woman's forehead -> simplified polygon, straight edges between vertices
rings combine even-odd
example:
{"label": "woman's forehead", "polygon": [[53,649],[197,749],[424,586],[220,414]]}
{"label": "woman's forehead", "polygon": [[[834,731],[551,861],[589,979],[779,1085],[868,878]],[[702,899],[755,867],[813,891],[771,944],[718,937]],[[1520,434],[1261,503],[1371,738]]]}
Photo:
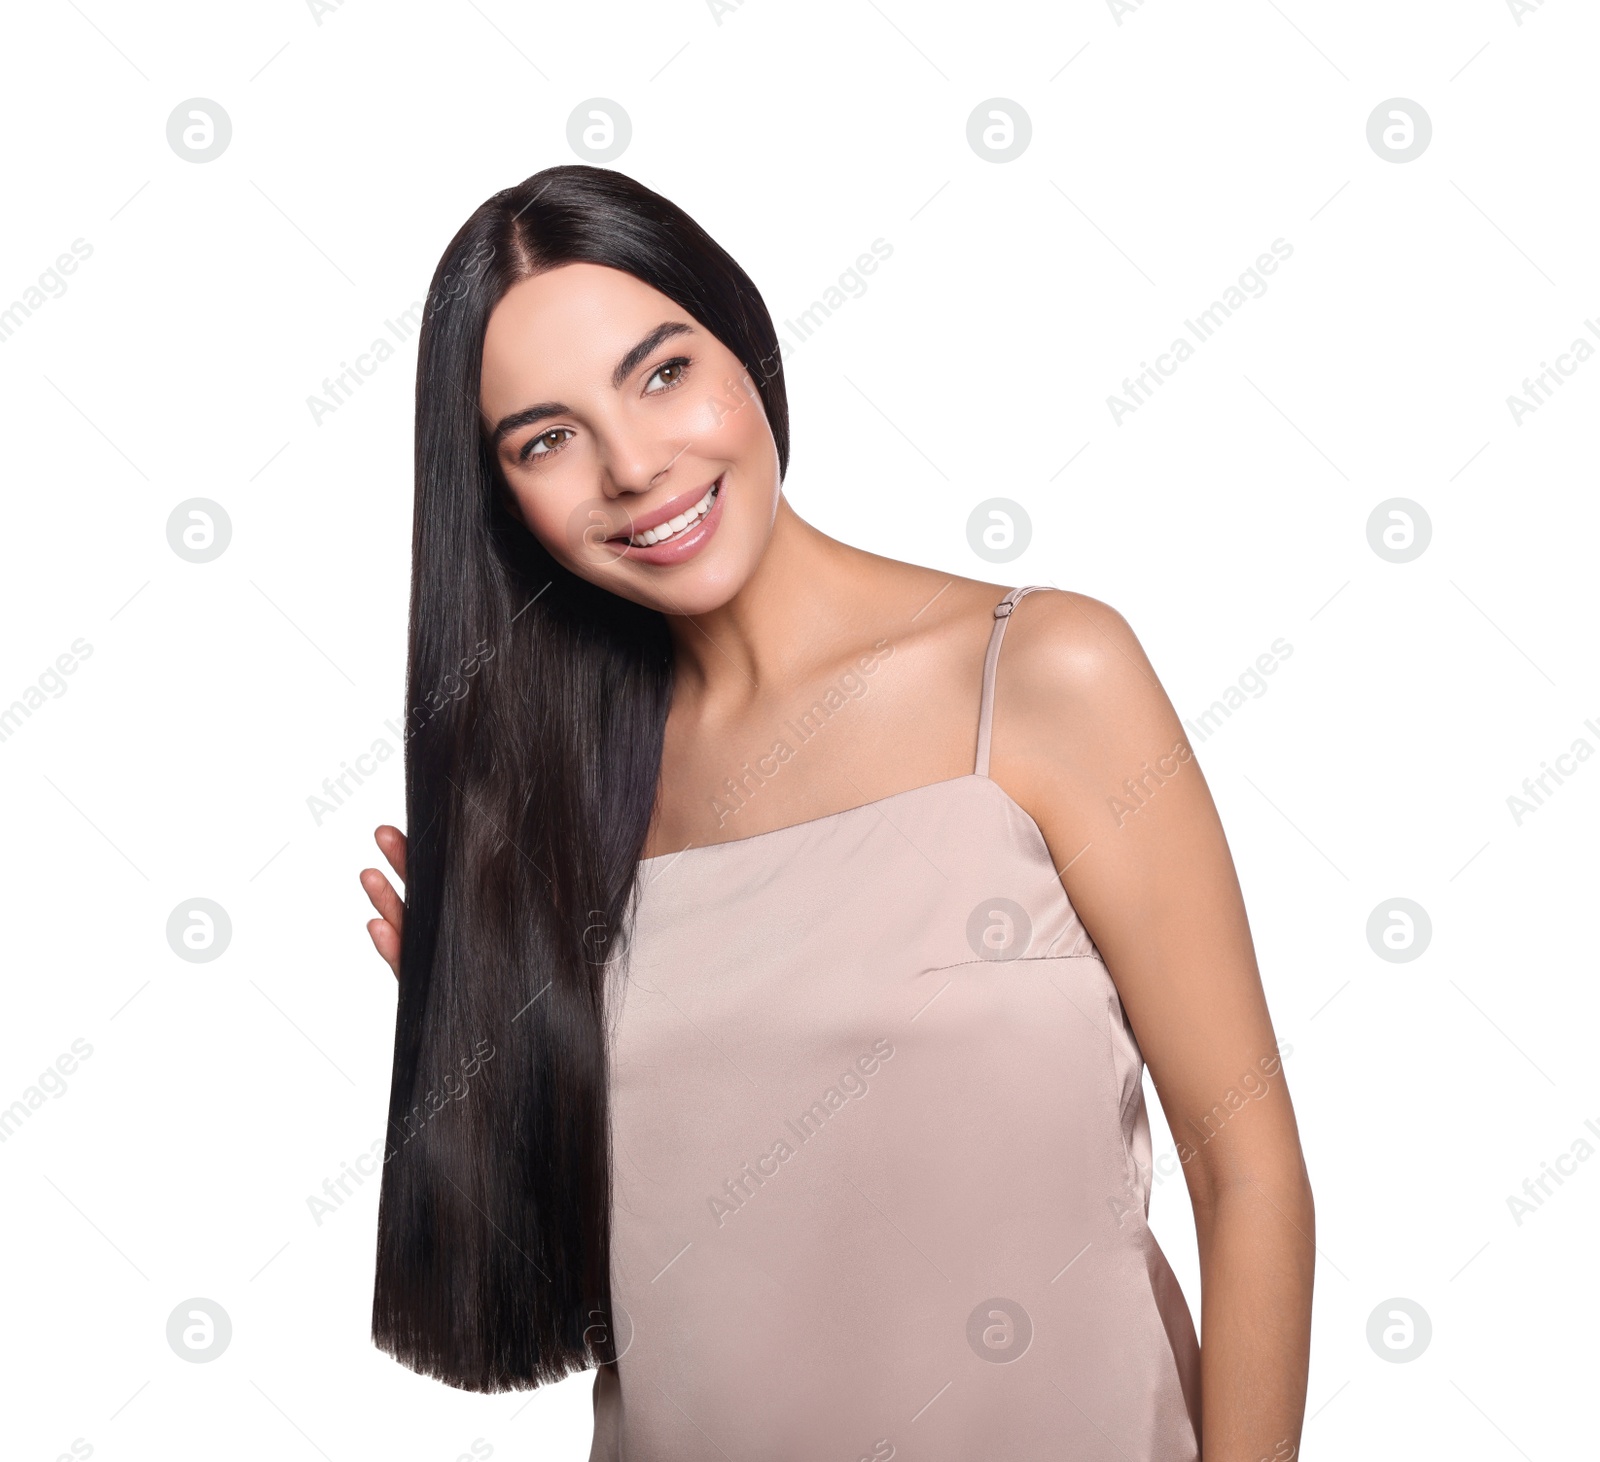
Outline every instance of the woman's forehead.
{"label": "woman's forehead", "polygon": [[485,332],[482,371],[486,410],[491,390],[509,389],[522,392],[545,380],[553,388],[560,380],[604,385],[620,358],[646,333],[665,321],[693,322],[686,312],[656,289],[626,272],[600,265],[574,262],[534,275],[512,286],[493,309]]}

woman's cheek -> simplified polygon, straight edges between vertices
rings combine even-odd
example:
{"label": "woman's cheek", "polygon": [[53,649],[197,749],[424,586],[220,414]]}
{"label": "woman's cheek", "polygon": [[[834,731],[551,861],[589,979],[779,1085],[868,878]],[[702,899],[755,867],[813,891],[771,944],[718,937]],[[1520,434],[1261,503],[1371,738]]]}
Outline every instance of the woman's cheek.
{"label": "woman's cheek", "polygon": [[547,512],[540,516],[549,520],[534,529],[537,537],[557,556],[572,562],[606,565],[615,560],[617,552],[604,546],[610,532],[604,499],[587,497],[575,504],[563,519]]}
{"label": "woman's cheek", "polygon": [[688,424],[694,432],[696,442],[707,450],[706,455],[735,456],[757,439],[761,413],[758,399],[753,400],[735,383],[729,383],[700,402]]}

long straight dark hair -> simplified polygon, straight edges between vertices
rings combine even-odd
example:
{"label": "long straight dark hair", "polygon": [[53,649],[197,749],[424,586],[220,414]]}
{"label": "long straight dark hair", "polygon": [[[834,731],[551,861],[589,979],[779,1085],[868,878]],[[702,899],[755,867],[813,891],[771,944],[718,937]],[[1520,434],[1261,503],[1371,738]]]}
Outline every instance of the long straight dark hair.
{"label": "long straight dark hair", "polygon": [[768,310],[745,271],[681,209],[623,174],[577,164],[547,169],[483,202],[454,237],[437,266],[420,332],[416,392],[414,524],[406,717],[407,880],[388,1129],[379,1209],[372,1331],[374,1343],[408,1367],[470,1391],[527,1389],[616,1358],[611,1308],[607,973],[625,947],[639,861],[654,805],[673,677],[666,618],[567,571],[510,513],[479,408],[482,347],[491,310],[515,282],[569,262],[594,262],[632,274],[689,312],[740,359],[758,389],[776,443],[781,477],[788,464],[787,408],[778,342]]}

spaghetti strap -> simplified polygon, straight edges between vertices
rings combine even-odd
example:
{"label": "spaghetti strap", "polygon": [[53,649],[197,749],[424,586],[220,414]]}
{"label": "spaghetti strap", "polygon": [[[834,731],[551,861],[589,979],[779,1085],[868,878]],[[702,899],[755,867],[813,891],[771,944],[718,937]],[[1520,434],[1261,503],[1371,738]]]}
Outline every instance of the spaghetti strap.
{"label": "spaghetti strap", "polygon": [[1015,586],[993,609],[994,623],[984,664],[978,728],[977,751],[974,770],[975,775],[987,777],[989,772],[995,678],[1001,644],[1008,619],[1021,597],[1037,589],[1048,587],[1043,585]]}

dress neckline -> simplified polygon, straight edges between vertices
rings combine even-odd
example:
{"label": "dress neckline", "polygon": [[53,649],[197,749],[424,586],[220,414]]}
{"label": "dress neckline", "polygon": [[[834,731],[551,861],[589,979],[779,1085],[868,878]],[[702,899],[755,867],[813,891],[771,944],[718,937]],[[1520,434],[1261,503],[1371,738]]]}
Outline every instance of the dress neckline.
{"label": "dress neckline", "polygon": [[985,773],[971,772],[905,789],[844,809],[739,838],[698,845],[641,859],[637,862],[640,869],[698,852],[708,852],[715,849],[745,847],[881,807],[889,803],[935,790],[975,781],[989,785],[1032,826],[1043,844],[1043,835],[1036,822],[1000,785]]}
{"label": "dress neckline", "polygon": [[901,799],[976,780],[992,786],[1010,807],[1030,825],[1049,861],[1048,845],[1035,819],[988,775],[989,767],[996,665],[1005,630],[1020,598],[1044,585],[1021,585],[1010,590],[993,609],[993,622],[982,673],[975,768],[972,772],[924,784],[834,812],[740,838],[699,845],[638,860],[638,869],[715,848],[745,847],[873,809]]}

